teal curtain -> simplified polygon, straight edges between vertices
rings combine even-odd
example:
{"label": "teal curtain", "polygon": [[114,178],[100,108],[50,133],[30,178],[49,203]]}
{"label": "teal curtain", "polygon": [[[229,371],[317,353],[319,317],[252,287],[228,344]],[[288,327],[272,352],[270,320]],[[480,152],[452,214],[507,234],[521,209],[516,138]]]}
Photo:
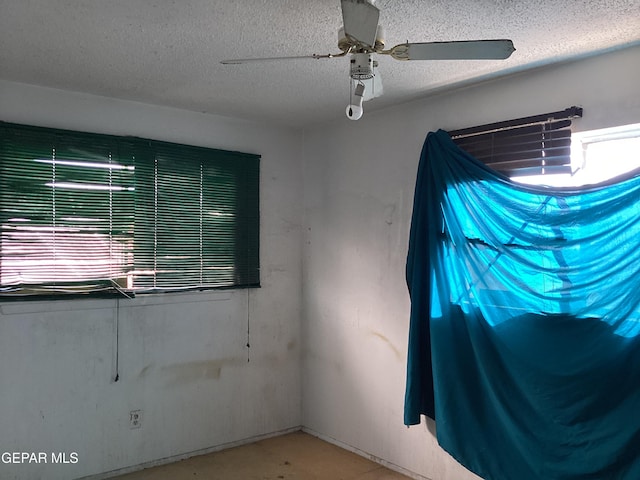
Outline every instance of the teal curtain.
{"label": "teal curtain", "polygon": [[524,186],[494,172],[455,145],[444,130],[428,134],[421,155],[416,186],[407,265],[407,281],[411,297],[411,312],[405,407],[405,424],[418,424],[423,414],[436,420],[437,437],[441,446],[466,467],[488,480],[640,479],[640,336],[640,175],[632,175],[603,186],[577,190]]}

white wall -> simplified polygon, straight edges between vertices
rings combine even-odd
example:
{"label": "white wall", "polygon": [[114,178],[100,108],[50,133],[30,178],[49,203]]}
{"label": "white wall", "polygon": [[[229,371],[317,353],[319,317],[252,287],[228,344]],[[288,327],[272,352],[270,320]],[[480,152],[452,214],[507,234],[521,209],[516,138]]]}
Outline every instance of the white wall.
{"label": "white wall", "polygon": [[415,475],[435,480],[469,480],[478,478],[456,463],[438,447],[430,430],[425,424],[407,429],[402,422],[409,312],[409,303],[404,273],[415,177],[421,147],[428,130],[453,129],[558,110],[574,105],[584,106],[584,118],[573,123],[579,131],[640,122],[640,46],[561,66],[525,73],[380,112],[366,113],[360,122],[342,121],[307,132],[304,140],[305,180],[305,231],[303,288],[304,302],[303,342],[303,425],[310,431],[348,447],[373,456]]}
{"label": "white wall", "polygon": [[[1,479],[70,479],[120,469],[255,438],[301,425],[300,349],[302,214],[302,190],[301,141],[295,132],[237,120],[0,81],[0,120],[21,123],[120,135],[128,135],[261,154],[261,228],[262,289],[144,297],[134,299],[4,303],[0,307],[0,452],[61,452],[78,454],[77,464],[0,465]],[[143,409],[142,429],[129,429],[129,410]],[[119,381],[114,383],[116,321],[119,325],[118,358]],[[248,321],[250,328],[250,349],[246,349]]]}

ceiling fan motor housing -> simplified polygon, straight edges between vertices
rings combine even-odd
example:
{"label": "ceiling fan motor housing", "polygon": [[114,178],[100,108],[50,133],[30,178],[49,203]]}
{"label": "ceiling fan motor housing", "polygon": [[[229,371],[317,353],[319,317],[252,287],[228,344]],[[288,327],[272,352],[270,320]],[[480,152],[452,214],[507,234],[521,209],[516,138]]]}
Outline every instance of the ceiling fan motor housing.
{"label": "ceiling fan motor housing", "polygon": [[372,78],[374,76],[373,69],[374,65],[370,53],[356,53],[351,55],[350,64],[350,75],[353,80],[364,80]]}
{"label": "ceiling fan motor housing", "polygon": [[[340,27],[338,31],[338,48],[343,52],[348,50],[353,47],[357,47],[357,40],[354,40],[348,37],[347,36],[344,31],[344,27]],[[375,43],[373,47],[374,51],[378,52],[384,49],[385,45],[385,30],[383,26],[379,24],[377,28]]]}

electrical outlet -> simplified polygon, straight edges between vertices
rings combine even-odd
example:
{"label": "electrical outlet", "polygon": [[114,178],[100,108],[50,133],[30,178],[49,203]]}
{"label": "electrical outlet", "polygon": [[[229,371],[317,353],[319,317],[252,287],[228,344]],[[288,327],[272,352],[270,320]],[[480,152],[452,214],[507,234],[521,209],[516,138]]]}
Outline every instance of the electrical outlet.
{"label": "electrical outlet", "polygon": [[129,423],[130,429],[136,429],[141,428],[142,424],[142,410],[132,410],[131,412],[130,410]]}

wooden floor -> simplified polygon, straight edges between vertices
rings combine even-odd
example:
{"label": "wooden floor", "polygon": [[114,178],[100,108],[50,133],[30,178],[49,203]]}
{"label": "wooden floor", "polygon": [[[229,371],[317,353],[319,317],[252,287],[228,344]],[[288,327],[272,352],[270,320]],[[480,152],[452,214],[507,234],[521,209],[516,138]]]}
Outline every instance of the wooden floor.
{"label": "wooden floor", "polygon": [[115,478],[115,480],[279,480],[407,480],[408,477],[392,471],[378,464],[307,434],[302,432],[296,432],[210,454],[194,457],[168,465],[147,469]]}

